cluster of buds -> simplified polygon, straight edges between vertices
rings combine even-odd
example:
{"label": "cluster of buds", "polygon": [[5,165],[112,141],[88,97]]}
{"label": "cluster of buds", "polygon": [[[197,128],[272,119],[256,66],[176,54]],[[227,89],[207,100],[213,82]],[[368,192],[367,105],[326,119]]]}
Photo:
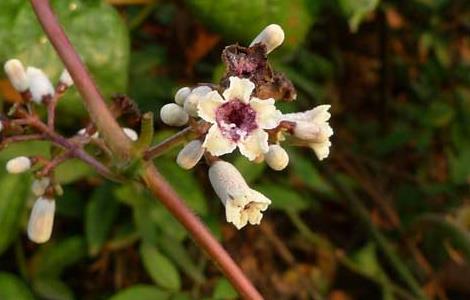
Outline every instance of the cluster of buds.
{"label": "cluster of buds", "polygon": [[219,157],[232,152],[236,149],[249,160],[259,164],[264,161],[273,169],[279,171],[287,167],[289,160],[288,152],[280,144],[287,141],[294,145],[307,146],[313,150],[320,161],[329,155],[330,141],[333,131],[328,122],[330,117],[329,105],[321,105],[305,112],[284,114],[276,108],[276,101],[284,100],[289,101],[295,100],[296,94],[292,84],[282,74],[274,72],[267,61],[267,54],[282,44],[285,34],[279,25],[273,24],[265,28],[253,41],[249,47],[234,45],[226,47],[222,55],[227,68],[220,85],[201,85],[195,88],[183,87],[175,94],[175,102],[162,107],[160,114],[163,123],[172,126],[182,126],[188,123],[194,126],[199,125],[208,129],[184,146],[177,158],[178,165],[185,169],[193,168],[204,155],[209,165],[209,176],[211,184],[225,207],[227,221],[234,224],[239,229],[248,224],[259,224],[262,218],[262,212],[272,203],[267,197],[249,187],[242,176],[234,166]]}

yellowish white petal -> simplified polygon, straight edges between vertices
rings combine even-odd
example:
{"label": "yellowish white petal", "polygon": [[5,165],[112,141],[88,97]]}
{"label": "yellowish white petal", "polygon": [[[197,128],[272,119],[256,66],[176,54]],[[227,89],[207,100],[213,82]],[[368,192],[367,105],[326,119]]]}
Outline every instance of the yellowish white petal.
{"label": "yellowish white petal", "polygon": [[255,87],[254,83],[248,79],[236,77],[237,76],[233,76],[229,78],[229,86],[223,93],[223,97],[228,101],[237,99],[242,102],[247,103],[249,102],[251,94]]}
{"label": "yellowish white petal", "polygon": [[224,137],[216,124],[209,129],[204,141],[203,147],[213,155],[218,156],[229,153],[233,152],[236,147],[236,143]]}
{"label": "yellowish white petal", "polygon": [[211,91],[202,99],[198,102],[198,115],[203,119],[209,122],[214,123],[216,122],[216,112],[217,108],[225,102],[223,98],[221,97],[217,91]]}
{"label": "yellowish white petal", "polygon": [[274,128],[278,126],[281,119],[282,113],[276,109],[275,104],[275,100],[271,98],[269,99],[263,100],[253,97],[250,101],[250,105],[257,113],[256,117],[258,126],[264,129],[270,129]]}
{"label": "yellowish white petal", "polygon": [[261,129],[257,129],[251,133],[243,140],[238,142],[238,146],[242,155],[246,157],[251,161],[255,160],[259,156],[265,153],[269,150],[268,141],[268,133]]}

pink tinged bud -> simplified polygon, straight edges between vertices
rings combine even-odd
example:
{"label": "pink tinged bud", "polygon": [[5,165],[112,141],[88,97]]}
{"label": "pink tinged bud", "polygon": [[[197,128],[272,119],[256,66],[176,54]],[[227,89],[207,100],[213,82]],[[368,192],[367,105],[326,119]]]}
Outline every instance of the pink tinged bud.
{"label": "pink tinged bud", "polygon": [[28,236],[30,240],[36,243],[42,243],[46,242],[50,239],[52,232],[54,220],[55,208],[55,199],[50,199],[43,197],[39,197],[35,202],[32,209],[28,225],[27,232]]}
{"label": "pink tinged bud", "polygon": [[19,156],[9,160],[6,165],[6,169],[8,173],[13,174],[17,174],[22,173],[30,169],[32,165],[31,160],[27,157],[23,156]]}
{"label": "pink tinged bud", "polygon": [[205,149],[202,146],[202,142],[199,140],[194,140],[185,145],[185,146],[179,153],[176,161],[179,166],[184,169],[188,170],[194,167],[199,161],[202,157],[204,153]]}
{"label": "pink tinged bud", "polygon": [[160,116],[163,123],[170,126],[177,126],[175,127],[186,125],[189,119],[189,115],[184,111],[182,107],[174,103],[170,103],[163,106],[160,111]]}
{"label": "pink tinged bud", "polygon": [[285,35],[284,34],[282,27],[276,24],[272,24],[268,26],[254,39],[250,45],[250,47],[258,43],[261,43],[265,45],[267,49],[268,54],[283,43]]}
{"label": "pink tinged bud", "polygon": [[282,170],[286,168],[289,162],[289,158],[288,154],[285,149],[283,149],[280,145],[276,144],[274,144],[269,146],[269,150],[265,155],[265,160],[268,165],[273,169],[278,171]]}
{"label": "pink tinged bud", "polygon": [[31,189],[34,195],[38,197],[43,196],[47,188],[49,187],[50,183],[50,178],[48,177],[42,177],[42,178],[34,180],[32,184]]}
{"label": "pink tinged bud", "polygon": [[70,75],[70,74],[67,69],[64,69],[59,79],[59,82],[63,84],[68,87],[70,87],[74,84],[73,80]]}
{"label": "pink tinged bud", "polygon": [[186,99],[184,103],[184,109],[190,116],[194,117],[198,117],[198,105],[200,100],[205,97],[208,93],[212,91],[210,87],[206,86],[201,86],[192,90],[190,94],[186,97]]}
{"label": "pink tinged bud", "polygon": [[28,67],[26,71],[30,87],[29,88],[32,96],[32,100],[38,104],[42,103],[43,100],[48,97],[53,97],[55,92],[53,87],[49,79],[45,73],[41,70],[37,68],[32,67]]}
{"label": "pink tinged bud", "polygon": [[17,59],[10,59],[5,63],[4,68],[6,74],[14,88],[19,92],[24,92],[29,89],[29,84],[27,76],[22,63]]}
{"label": "pink tinged bud", "polygon": [[136,141],[138,140],[138,136],[137,132],[130,128],[123,128],[123,131],[128,138],[132,141]]}
{"label": "pink tinged bud", "polygon": [[182,87],[184,88],[180,88],[176,93],[174,99],[176,104],[183,106],[186,99],[189,95],[191,93],[191,89],[188,87]]}

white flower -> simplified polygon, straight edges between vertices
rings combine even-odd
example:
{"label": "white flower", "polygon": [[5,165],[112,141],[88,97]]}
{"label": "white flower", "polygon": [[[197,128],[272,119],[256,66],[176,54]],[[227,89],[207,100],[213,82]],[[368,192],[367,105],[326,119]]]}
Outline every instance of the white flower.
{"label": "white flower", "polygon": [[259,225],[263,216],[262,212],[267,209],[271,202],[269,199],[262,194],[250,188],[238,170],[230,163],[223,161],[217,161],[209,168],[209,178],[214,190],[225,206],[226,218],[227,222],[233,223],[237,229],[240,229],[249,223],[253,225]]}
{"label": "white flower", "polygon": [[188,87],[182,87],[184,88],[180,88],[176,93],[174,99],[176,104],[183,106],[186,99],[189,95],[191,93],[191,89]]}
{"label": "white flower", "polygon": [[29,86],[33,101],[39,104],[47,97],[53,97],[55,92],[55,91],[49,79],[45,73],[41,70],[37,68],[31,67],[26,68],[26,74],[28,78]]}
{"label": "white flower", "polygon": [[269,146],[269,150],[264,156],[266,163],[273,169],[278,171],[282,170],[287,167],[287,166],[289,162],[289,158],[288,154],[285,149],[283,149],[280,145],[276,144],[274,144]]}
{"label": "white flower", "polygon": [[38,243],[42,243],[46,242],[50,239],[52,232],[54,219],[55,209],[55,203],[54,199],[49,199],[44,197],[40,197],[35,201],[30,217],[27,230],[28,236],[31,241]]}
{"label": "white flower", "polygon": [[176,127],[185,125],[188,121],[189,119],[189,115],[184,111],[182,107],[177,104],[173,103],[170,103],[163,106],[160,111],[160,117],[163,123],[170,126],[176,126]]}
{"label": "white flower", "polygon": [[66,86],[66,87],[70,87],[74,84],[73,79],[72,79],[70,74],[67,69],[64,69],[60,76],[59,81],[60,82]]}
{"label": "white flower", "polygon": [[281,115],[280,111],[276,109],[273,98],[263,100],[250,96],[255,86],[250,80],[231,76],[229,88],[223,91],[223,99],[217,91],[210,92],[198,103],[198,113],[201,118],[213,124],[210,128],[205,138],[203,145],[212,155],[219,156],[233,151],[237,146],[243,155],[252,161],[257,157],[268,151],[268,133],[263,129],[271,129],[276,127],[279,123]]}
{"label": "white flower", "polygon": [[138,135],[136,131],[130,128],[122,128],[123,131],[126,136],[132,141],[137,141],[138,139]]}
{"label": "white flower", "polygon": [[298,138],[307,142],[308,144],[314,151],[319,160],[326,158],[329,154],[329,149],[331,145],[330,138],[334,133],[328,122],[331,116],[331,115],[328,111],[332,105],[321,105],[304,112],[285,114],[281,117],[284,120],[297,123],[294,129],[294,135]]}
{"label": "white flower", "polygon": [[186,97],[184,104],[184,109],[189,115],[193,117],[197,117],[198,115],[198,105],[201,99],[205,98],[208,93],[212,91],[211,87],[205,86],[201,86],[193,89],[190,94]]}
{"label": "white flower", "polygon": [[31,189],[34,195],[39,197],[43,195],[50,184],[50,178],[48,177],[43,177],[39,179],[35,179],[32,184]]}
{"label": "white flower", "polygon": [[202,157],[204,153],[204,149],[202,146],[202,142],[199,140],[194,140],[185,145],[185,146],[179,153],[176,161],[179,166],[184,169],[188,170],[194,167],[199,161]]}
{"label": "white flower", "polygon": [[254,39],[250,45],[250,47],[258,43],[261,43],[265,45],[267,49],[268,54],[283,43],[285,35],[283,30],[282,27],[276,24],[272,24],[270,25],[269,25]]}
{"label": "white flower", "polygon": [[6,169],[8,173],[13,174],[17,174],[22,173],[30,169],[32,165],[31,161],[28,157],[24,156],[20,156],[9,160],[6,165]]}
{"label": "white flower", "polygon": [[10,59],[5,63],[4,68],[5,72],[14,88],[19,92],[24,92],[29,89],[29,84],[24,67],[20,60],[16,59]]}

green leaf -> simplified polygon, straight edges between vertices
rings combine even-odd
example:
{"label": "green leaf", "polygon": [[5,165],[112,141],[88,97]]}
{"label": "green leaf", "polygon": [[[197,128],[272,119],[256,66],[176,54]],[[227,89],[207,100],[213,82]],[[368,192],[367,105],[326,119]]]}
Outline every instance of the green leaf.
{"label": "green leaf", "polygon": [[171,290],[179,290],[181,285],[181,281],[180,276],[176,268],[169,259],[159,252],[157,248],[147,243],[143,243],[140,248],[140,252],[143,264],[147,272],[150,276],[156,283],[164,288]]}
{"label": "green leaf", "polygon": [[380,0],[339,0],[339,4],[343,12],[348,18],[350,28],[352,32],[356,32],[360,24],[364,18],[378,6]]}
{"label": "green leaf", "polygon": [[272,207],[278,209],[283,210],[300,211],[306,209],[308,206],[309,199],[305,199],[295,192],[292,188],[279,185],[268,184],[257,185],[256,190],[262,193],[266,196],[271,199],[272,203]]}
{"label": "green leaf", "polygon": [[117,216],[119,207],[119,203],[115,200],[111,191],[113,186],[111,184],[107,184],[95,190],[87,204],[85,211],[85,233],[88,246],[88,253],[92,256],[97,255],[108,236],[112,225]]}
{"label": "green leaf", "polygon": [[110,298],[110,300],[154,300],[159,299],[163,300],[171,298],[169,293],[158,288],[150,285],[135,285],[133,286],[121,291]]}
{"label": "green leaf", "polygon": [[294,174],[299,177],[306,185],[315,190],[326,194],[330,194],[335,193],[333,189],[324,179],[320,174],[318,170],[314,167],[313,160],[317,159],[312,156],[311,159],[307,159],[303,156],[297,153],[290,154],[290,163],[294,170]]}
{"label": "green leaf", "polygon": [[243,156],[242,157],[241,155],[236,158],[234,162],[234,166],[238,169],[248,183],[254,182],[256,180],[261,177],[264,172],[266,168],[266,164],[264,163],[259,163],[255,164],[247,159]]}
{"label": "green leaf", "polygon": [[225,300],[230,299],[235,299],[239,298],[237,293],[227,279],[223,278],[222,278],[217,281],[217,282],[215,286],[213,296],[211,296],[215,299],[221,299]]}
{"label": "green leaf", "polygon": [[33,281],[33,286],[34,290],[41,298],[51,300],[73,300],[74,296],[72,290],[63,282],[59,280],[48,278],[39,278]]}
{"label": "green leaf", "polygon": [[27,175],[5,175],[0,178],[0,227],[2,231],[0,235],[0,254],[5,251],[16,237],[18,233],[20,218],[24,211],[30,184],[30,177]]}
{"label": "green leaf", "polygon": [[216,1],[208,0],[186,0],[196,14],[200,16],[202,21],[214,31],[220,33],[228,40],[245,44],[249,44],[257,35],[261,30],[269,24],[276,23],[282,26],[286,34],[285,46],[290,49],[295,48],[298,44],[302,42],[309,29],[312,24],[313,20],[307,9],[304,0],[275,0],[267,1],[255,0],[249,1],[227,0]]}
{"label": "green leaf", "polygon": [[4,272],[0,272],[0,299],[5,300],[34,300],[33,296],[27,285],[20,279],[16,276],[12,274]]}
{"label": "green leaf", "polygon": [[68,184],[79,180],[90,175],[95,174],[94,170],[87,164],[77,159],[72,159],[74,160],[69,160],[60,165],[56,169],[56,177],[60,184]]}

